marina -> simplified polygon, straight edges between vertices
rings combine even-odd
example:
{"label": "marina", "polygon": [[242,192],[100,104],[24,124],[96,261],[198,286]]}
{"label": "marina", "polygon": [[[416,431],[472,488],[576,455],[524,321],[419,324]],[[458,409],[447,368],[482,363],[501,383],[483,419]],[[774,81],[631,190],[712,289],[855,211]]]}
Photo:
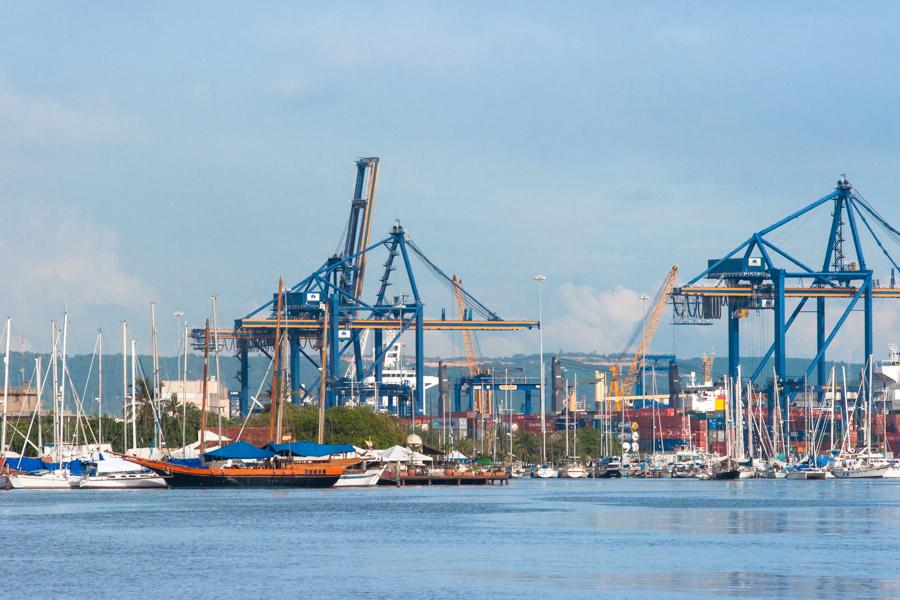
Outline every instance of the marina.
{"label": "marina", "polygon": [[[0,24],[0,531],[6,544],[0,599],[160,598],[573,599],[900,599],[900,170],[899,4],[647,2],[310,2],[96,3],[3,3]],[[835,44],[835,29],[854,41]]]}
{"label": "marina", "polygon": [[[121,577],[123,555],[156,572],[178,572],[178,577],[160,577],[142,591],[143,597],[206,596],[211,571],[227,596],[272,595],[289,586],[295,593],[326,597],[350,595],[394,597],[399,589],[415,589],[420,596],[454,598],[494,598],[498,586],[521,598],[577,598],[600,595],[633,598],[764,598],[809,599],[838,595],[848,600],[896,598],[900,594],[896,524],[900,515],[899,484],[830,480],[809,485],[757,480],[716,483],[687,480],[607,480],[601,484],[588,480],[512,480],[508,486],[431,486],[347,490],[174,490],[164,493],[101,492],[8,494],[0,505],[5,534],[21,542],[21,549],[7,557],[8,569],[33,570],[47,596],[77,598],[113,598],[119,594],[106,583]],[[200,545],[250,557],[265,552],[279,556],[277,563],[237,561],[223,569],[219,552],[195,551],[186,570],[182,549]],[[94,576],[72,584],[82,567],[60,553],[45,553],[41,543],[49,538],[74,552],[91,552]],[[30,597],[32,578],[10,577],[3,592],[11,597]],[[865,549],[865,570],[845,555]],[[346,577],[346,564],[354,565],[354,577]],[[203,505],[203,519],[198,519],[196,506]],[[296,533],[296,522],[303,523],[302,535]]]}

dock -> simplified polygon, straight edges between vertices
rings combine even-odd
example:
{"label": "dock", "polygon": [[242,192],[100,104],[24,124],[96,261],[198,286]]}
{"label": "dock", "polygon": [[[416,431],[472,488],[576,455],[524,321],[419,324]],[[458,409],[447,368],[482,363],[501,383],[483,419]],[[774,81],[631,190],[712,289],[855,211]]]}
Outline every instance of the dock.
{"label": "dock", "polygon": [[420,486],[443,485],[509,485],[509,474],[504,471],[475,472],[461,471],[445,471],[441,473],[416,472],[410,473],[402,472],[398,474],[393,471],[385,471],[379,481],[379,485],[400,487],[410,485]]}

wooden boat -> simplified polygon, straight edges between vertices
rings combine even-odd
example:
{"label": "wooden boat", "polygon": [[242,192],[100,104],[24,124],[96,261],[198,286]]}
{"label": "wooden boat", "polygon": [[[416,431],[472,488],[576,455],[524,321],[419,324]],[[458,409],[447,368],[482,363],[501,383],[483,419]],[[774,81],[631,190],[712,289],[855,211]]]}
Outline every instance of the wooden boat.
{"label": "wooden boat", "polygon": [[166,462],[128,456],[123,458],[153,471],[160,475],[170,487],[223,487],[290,488],[325,488],[334,486],[348,466],[358,463],[357,459],[300,462],[282,461],[267,461],[261,466],[220,466],[198,467],[180,465]]}

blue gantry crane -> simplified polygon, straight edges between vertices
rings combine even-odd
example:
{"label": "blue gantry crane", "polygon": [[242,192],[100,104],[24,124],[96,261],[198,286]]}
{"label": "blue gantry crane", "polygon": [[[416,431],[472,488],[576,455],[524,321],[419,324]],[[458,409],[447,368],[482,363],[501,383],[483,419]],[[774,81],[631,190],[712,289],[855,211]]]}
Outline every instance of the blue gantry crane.
{"label": "blue gantry crane", "polygon": [[[292,398],[297,399],[302,392],[300,373],[305,360],[317,372],[323,372],[325,405],[329,407],[344,403],[348,397],[398,396],[409,393],[409,386],[383,383],[382,376],[385,355],[405,332],[413,332],[415,341],[416,384],[412,412],[424,412],[424,332],[430,330],[451,331],[456,330],[507,331],[538,327],[538,321],[504,320],[465,290],[425,255],[397,221],[387,236],[373,243],[370,239],[379,165],[379,158],[369,157],[357,161],[356,183],[348,222],[339,252],[329,258],[314,272],[284,291],[279,304],[278,295],[234,322],[234,329],[216,331],[219,342],[233,344],[240,362],[240,409],[242,414],[249,412],[249,353],[260,352],[271,358],[277,326],[287,334]],[[425,306],[413,268],[414,261],[420,263],[445,286],[464,297],[471,312],[465,319],[425,318]],[[385,257],[374,299],[364,300],[365,267],[377,253]],[[363,355],[364,334],[371,330],[374,344],[374,358],[368,364]],[[204,348],[204,330],[193,330],[194,347]],[[343,357],[352,353],[352,369],[342,370]],[[409,293],[388,294],[390,286],[401,286]],[[375,384],[367,385],[364,380],[373,375]],[[280,304],[281,315],[275,314]]]}
{"label": "blue gantry crane", "polygon": [[[672,299],[675,322],[704,323],[724,316],[728,323],[728,374],[736,379],[740,355],[740,324],[750,310],[769,309],[774,312],[773,342],[749,378],[754,382],[774,356],[775,384],[783,387],[788,399],[781,407],[786,412],[790,400],[802,387],[806,378],[815,374],[820,388],[827,384],[826,351],[858,303],[862,301],[864,338],[861,346],[863,361],[869,360],[873,352],[873,300],[880,298],[900,298],[900,289],[895,288],[895,272],[899,267],[878,232],[896,245],[900,242],[898,232],[842,175],[830,193],[754,234],[723,257],[709,260],[707,268],[683,286],[674,288]],[[822,206],[832,206],[830,228],[821,261],[810,266],[769,240],[771,234]],[[816,353],[803,374],[788,374],[786,366],[788,332],[811,298],[815,301],[816,327]],[[867,258],[864,232],[872,240],[890,265],[891,275],[890,287],[879,287]],[[848,301],[831,330],[826,329],[826,300],[842,299]],[[772,394],[768,394],[770,426],[772,417]],[[716,282],[712,285],[700,284],[703,278]],[[789,300],[796,303],[788,315]]]}

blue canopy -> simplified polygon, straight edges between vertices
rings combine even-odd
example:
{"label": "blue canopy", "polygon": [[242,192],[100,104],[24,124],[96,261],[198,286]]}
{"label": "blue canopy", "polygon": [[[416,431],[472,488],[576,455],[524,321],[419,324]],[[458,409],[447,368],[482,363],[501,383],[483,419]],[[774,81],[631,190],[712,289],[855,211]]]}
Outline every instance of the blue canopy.
{"label": "blue canopy", "polygon": [[41,459],[32,457],[5,457],[4,464],[13,470],[17,470],[30,473],[43,470],[49,470],[50,466],[42,461]]}
{"label": "blue canopy", "polygon": [[275,453],[268,449],[262,449],[242,441],[238,441],[215,450],[205,453],[203,457],[207,460],[251,459],[260,459],[271,458]]}
{"label": "blue canopy", "polygon": [[326,444],[322,445],[311,442],[292,442],[280,444],[269,444],[265,448],[277,454],[310,457],[318,457],[336,454],[351,453],[355,452],[355,448],[349,444]]}
{"label": "blue canopy", "polygon": [[[54,471],[60,468],[59,463],[45,462],[42,459],[30,457],[5,457],[3,464],[11,469],[29,473],[33,473],[41,471]],[[64,468],[68,468],[73,475],[82,475],[85,471],[85,464],[80,460],[76,459],[62,465]]]}

